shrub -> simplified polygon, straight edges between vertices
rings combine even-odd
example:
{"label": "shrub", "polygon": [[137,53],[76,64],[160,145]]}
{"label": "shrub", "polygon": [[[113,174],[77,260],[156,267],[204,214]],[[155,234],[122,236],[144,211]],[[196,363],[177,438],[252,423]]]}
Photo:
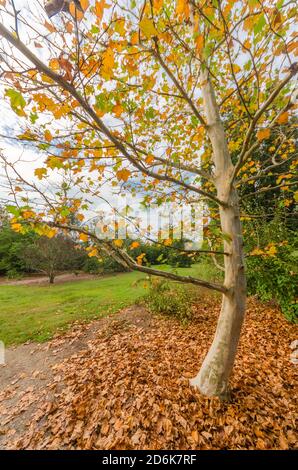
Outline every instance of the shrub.
{"label": "shrub", "polygon": [[8,279],[17,280],[22,279],[23,275],[24,274],[20,273],[17,269],[13,268],[11,269],[9,269],[6,273],[6,275]]}
{"label": "shrub", "polygon": [[151,312],[175,317],[179,319],[182,323],[186,323],[191,320],[193,313],[192,306],[194,299],[190,289],[186,287],[166,280],[154,279],[150,279],[150,286],[148,292],[143,299]]}
{"label": "shrub", "polygon": [[260,299],[265,301],[274,300],[278,303],[283,313],[289,321],[298,322],[298,317],[297,288],[298,282],[296,268],[297,264],[298,252],[292,252],[288,247],[282,249],[278,256],[274,257],[247,257],[247,268],[248,294],[257,294]]}

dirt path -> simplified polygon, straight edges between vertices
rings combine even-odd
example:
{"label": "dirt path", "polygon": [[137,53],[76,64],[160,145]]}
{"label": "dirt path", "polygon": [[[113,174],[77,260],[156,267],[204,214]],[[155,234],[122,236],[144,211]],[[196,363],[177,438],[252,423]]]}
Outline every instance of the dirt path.
{"label": "dirt path", "polygon": [[[0,285],[20,286],[23,285],[39,285],[43,286],[45,285],[49,285],[49,281],[48,277],[44,276],[31,276],[27,277],[17,280],[8,280],[5,278],[0,278]],[[59,284],[67,282],[72,282],[76,281],[97,279],[103,276],[84,273],[75,274],[73,273],[65,273],[55,276],[55,284]]]}
{"label": "dirt path", "polygon": [[30,343],[14,347],[8,348],[5,355],[6,366],[0,365],[0,449],[6,449],[11,438],[21,437],[36,411],[37,403],[40,398],[40,394],[44,394],[47,400],[51,400],[52,394],[50,385],[53,378],[53,367],[68,358],[74,357],[81,352],[88,349],[88,342],[96,338],[103,329],[115,325],[133,325],[145,327],[150,326],[150,315],[143,308],[129,307],[114,315],[86,324],[77,324],[65,334],[44,344]]}
{"label": "dirt path", "polygon": [[246,319],[231,382],[232,402],[222,404],[216,399],[208,399],[189,386],[189,379],[196,374],[213,338],[220,306],[214,298],[205,297],[194,308],[194,319],[184,326],[174,318],[151,315],[140,306],[128,308],[115,315],[83,325],[76,324],[66,334],[41,345],[31,343],[9,349],[7,353],[7,365],[0,368],[0,449],[116,449],[120,450],[139,449],[297,449],[298,437],[295,419],[297,415],[297,367],[291,361],[291,344],[297,337],[297,327],[284,319],[276,307],[258,302],[253,298],[249,300]]}

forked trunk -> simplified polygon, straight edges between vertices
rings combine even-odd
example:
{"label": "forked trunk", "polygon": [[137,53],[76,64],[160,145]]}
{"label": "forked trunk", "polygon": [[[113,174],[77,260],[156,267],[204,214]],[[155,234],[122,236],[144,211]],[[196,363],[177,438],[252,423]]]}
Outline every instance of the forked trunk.
{"label": "forked trunk", "polygon": [[208,133],[212,147],[214,168],[214,182],[216,187],[218,199],[223,202],[220,208],[220,214],[221,228],[224,241],[224,250],[229,256],[224,256],[225,274],[224,286],[229,290],[223,297],[221,311],[214,339],[210,349],[197,376],[191,380],[191,384],[199,389],[206,396],[217,396],[225,400],[229,394],[228,387],[229,379],[235,359],[236,353],[245,312],[246,288],[246,282],[244,268],[243,245],[238,196],[232,180],[232,175],[234,170],[227,143],[224,127],[220,117],[212,84],[206,67],[201,73],[203,103],[206,116]]}

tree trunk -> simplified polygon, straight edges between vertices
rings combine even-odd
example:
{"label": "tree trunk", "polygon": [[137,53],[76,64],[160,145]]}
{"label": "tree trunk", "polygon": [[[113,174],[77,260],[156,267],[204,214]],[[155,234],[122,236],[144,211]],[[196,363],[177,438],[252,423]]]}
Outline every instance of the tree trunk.
{"label": "tree trunk", "polygon": [[197,376],[191,380],[191,384],[199,389],[206,396],[217,396],[221,399],[227,399],[229,395],[229,379],[235,359],[236,353],[245,312],[246,292],[246,282],[244,268],[243,243],[238,197],[236,189],[231,179],[234,169],[228,147],[224,128],[217,105],[214,90],[207,69],[201,74],[203,103],[207,121],[207,128],[213,152],[214,174],[214,181],[217,191],[217,196],[224,204],[220,206],[220,214],[221,228],[224,241],[224,249],[229,255],[224,257],[225,273],[224,285],[228,288],[228,293],[223,294],[222,305],[214,340]]}
{"label": "tree trunk", "polygon": [[50,284],[54,284],[55,273],[54,275],[54,273],[50,273],[49,278],[49,282]]}
{"label": "tree trunk", "polygon": [[[231,253],[229,257],[225,257],[225,286],[229,288],[228,294],[223,294],[221,310],[215,335],[213,342],[197,376],[191,380],[191,384],[199,389],[204,395],[211,396],[218,396],[221,400],[225,400],[229,398],[229,379],[235,359],[242,325],[245,313],[246,289],[246,282],[244,269],[243,250],[243,246],[239,213],[238,204],[226,209],[221,209],[221,221],[222,229],[225,235],[231,237],[231,242],[225,241],[225,250]],[[237,195],[234,190],[233,195],[234,202],[237,203]]]}

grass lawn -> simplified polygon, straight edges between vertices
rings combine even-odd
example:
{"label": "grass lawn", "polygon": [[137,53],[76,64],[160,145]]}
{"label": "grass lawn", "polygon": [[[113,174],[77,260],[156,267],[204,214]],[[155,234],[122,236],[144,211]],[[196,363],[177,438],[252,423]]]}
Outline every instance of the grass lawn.
{"label": "grass lawn", "polygon": [[[10,286],[4,285],[0,287],[0,338],[6,345],[23,343],[29,340],[44,341],[53,336],[57,330],[62,330],[75,320],[85,321],[106,316],[132,304],[146,292],[142,282],[135,282],[139,279],[144,279],[146,275],[136,272],[130,272],[92,280],[85,280],[49,286]],[[210,266],[202,264],[187,268],[179,268],[178,273],[185,275],[196,275],[207,279],[213,276]],[[161,269],[170,269],[164,265]]]}

